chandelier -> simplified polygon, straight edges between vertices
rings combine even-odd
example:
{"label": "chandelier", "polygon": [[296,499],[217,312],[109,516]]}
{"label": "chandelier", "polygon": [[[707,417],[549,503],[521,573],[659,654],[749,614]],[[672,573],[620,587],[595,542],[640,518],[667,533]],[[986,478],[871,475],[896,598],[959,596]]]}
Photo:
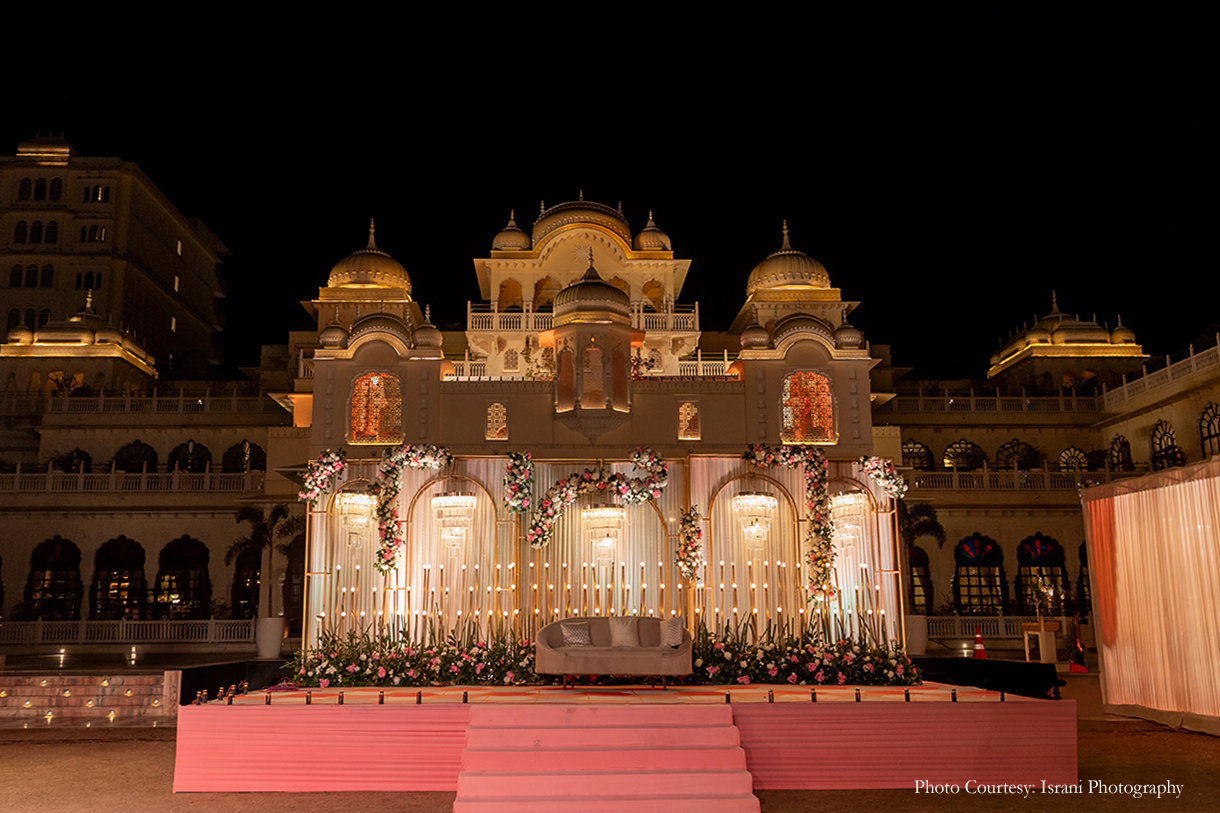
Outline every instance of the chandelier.
{"label": "chandelier", "polygon": [[441,538],[451,552],[456,552],[466,540],[471,526],[477,498],[473,494],[457,491],[448,491],[433,497],[431,502],[434,516],[440,527]]}
{"label": "chandelier", "polygon": [[732,498],[733,509],[739,520],[747,549],[752,552],[761,551],[764,547],[778,502],[774,495],[763,492],[741,492]]}
{"label": "chandelier", "polygon": [[361,537],[372,525],[376,499],[370,489],[367,481],[357,480],[345,485],[336,498],[338,514],[342,525],[348,532],[348,543],[357,548],[361,542]]}
{"label": "chandelier", "polygon": [[625,516],[625,509],[621,506],[608,503],[590,505],[583,509],[581,514],[586,536],[592,542],[596,560],[603,565],[612,564],[615,554],[615,547],[621,532]]}

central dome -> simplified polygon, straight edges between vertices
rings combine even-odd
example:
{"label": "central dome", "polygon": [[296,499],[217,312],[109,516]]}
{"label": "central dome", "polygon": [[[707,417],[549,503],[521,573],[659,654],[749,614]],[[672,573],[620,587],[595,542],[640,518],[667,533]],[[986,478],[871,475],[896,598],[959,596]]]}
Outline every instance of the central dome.
{"label": "central dome", "polygon": [[821,263],[802,252],[795,250],[790,246],[786,221],[783,227],[783,242],[780,250],[770,255],[754,268],[747,281],[747,296],[760,289],[772,289],[793,286],[799,286],[826,289],[831,287],[828,273]]}
{"label": "central dome", "polygon": [[371,221],[367,247],[348,256],[334,266],[329,275],[328,288],[345,287],[404,288],[409,295],[411,291],[411,282],[405,267],[377,248],[375,244],[374,235],[375,230]]}
{"label": "central dome", "polygon": [[629,227],[621,212],[606,205],[583,200],[583,194],[580,200],[561,204],[543,210],[534,224],[532,232],[532,243],[536,250],[547,236],[566,227],[576,225],[591,225],[598,226],[617,235],[630,247],[631,235]]}
{"label": "central dome", "polygon": [[554,325],[558,326],[575,322],[613,322],[630,325],[630,300],[626,293],[602,279],[593,264],[592,252],[590,248],[589,268],[581,278],[557,293],[554,300]]}

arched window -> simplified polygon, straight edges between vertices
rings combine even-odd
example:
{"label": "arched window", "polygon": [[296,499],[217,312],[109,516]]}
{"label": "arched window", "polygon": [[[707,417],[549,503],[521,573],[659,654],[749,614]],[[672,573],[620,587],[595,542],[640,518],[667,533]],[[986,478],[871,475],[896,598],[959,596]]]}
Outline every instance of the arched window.
{"label": "arched window", "polygon": [[16,327],[21,324],[21,313],[19,309],[14,308],[9,311],[7,322],[6,333],[13,330]]}
{"label": "arched window", "polygon": [[168,543],[159,554],[159,568],[157,577],[154,613],[157,618],[186,619],[200,618],[205,619],[211,617],[212,587],[209,572],[210,555],[206,546],[197,539],[185,535]]}
{"label": "arched window", "polygon": [[28,224],[24,221],[18,221],[15,226],[13,242],[17,244],[22,244],[26,243],[28,234]]}
{"label": "arched window", "polygon": [[946,470],[955,468],[960,471],[977,469],[983,466],[986,456],[982,449],[974,443],[961,438],[949,446],[943,456],[943,465]]}
{"label": "arched window", "polygon": [[1151,467],[1153,471],[1161,470],[1185,464],[1185,455],[1177,445],[1175,433],[1170,425],[1164,420],[1160,420],[1153,429],[1151,440]]}
{"label": "arched window", "polygon": [[139,473],[145,470],[150,473],[157,472],[158,456],[154,448],[137,440],[122,447],[114,456],[113,465],[116,470],[129,473]]}
{"label": "arched window", "polygon": [[86,289],[94,289],[94,272],[90,271],[86,271],[84,278],[84,285]]}
{"label": "arched window", "polygon": [[564,348],[559,354],[557,385],[557,396],[556,411],[563,412],[572,410],[575,404],[574,379],[574,354],[571,349]]}
{"label": "arched window", "polygon": [[41,243],[43,238],[43,225],[41,221],[35,221],[31,224],[29,236],[29,242],[33,244]]}
{"label": "arched window", "polygon": [[1021,470],[1037,468],[1041,467],[1041,455],[1027,443],[1014,439],[1000,446],[996,456],[997,468],[1001,470],[1021,469]]}
{"label": "arched window", "polygon": [[1220,453],[1220,406],[1211,402],[1202,412],[1199,424],[1202,451],[1205,459]]}
{"label": "arched window", "polygon": [[510,278],[503,281],[500,286],[497,307],[499,311],[520,310],[523,308],[523,299],[522,286],[518,280]]}
{"label": "arched window", "polygon": [[83,201],[81,202],[90,202],[92,194],[93,187],[87,186],[84,188]]}
{"label": "arched window", "polygon": [[57,221],[49,221],[46,228],[44,242],[48,244],[55,244],[58,240],[58,235],[59,227]]}
{"label": "arched window", "polygon": [[693,402],[682,402],[678,409],[678,440],[701,440],[701,435],[698,404]]}
{"label": "arched window", "polygon": [[907,548],[909,564],[910,582],[910,601],[913,614],[926,615],[934,610],[934,593],[930,573],[929,559],[926,552],[920,547],[912,545]]}
{"label": "arched window", "polygon": [[9,288],[19,288],[22,286],[23,274],[23,269],[20,264],[16,264],[11,267],[10,273]]}
{"label": "arched window", "polygon": [[45,265],[42,269],[40,277],[40,287],[45,288],[49,288],[54,287],[54,267],[50,265]]}
{"label": "arched window", "polygon": [[37,312],[32,308],[28,308],[24,311],[23,318],[24,324],[31,330],[37,329]]}
{"label": "arched window", "polygon": [[995,541],[976,532],[958,543],[954,551],[956,570],[953,585],[954,601],[959,614],[992,615],[1004,614],[1006,589],[1002,552]]}
{"label": "arched window", "polygon": [[1066,598],[1066,589],[1068,584],[1064,564],[1064,553],[1057,541],[1038,532],[1022,541],[1017,548],[1018,575],[1015,587],[1017,612],[1032,615],[1037,613],[1036,582],[1040,579],[1051,592],[1049,614],[1062,615]]}
{"label": "arched window", "polygon": [[192,473],[201,473],[207,471],[212,458],[211,453],[207,447],[190,440],[185,443],[181,444],[171,451],[167,460],[167,469],[171,472],[175,470]]}
{"label": "arched window", "polygon": [[259,602],[261,553],[257,550],[249,548],[239,553],[234,561],[234,575],[231,591],[232,613],[234,618],[253,618],[257,615]]}
{"label": "arched window", "polygon": [[585,409],[604,409],[606,405],[605,400],[603,355],[601,349],[594,345],[590,345],[583,351],[583,365],[581,395],[581,407]]}
{"label": "arched window", "polygon": [[828,377],[815,372],[796,372],[784,377],[781,407],[781,439],[784,444],[830,443],[835,441],[833,406],[833,400]]}
{"label": "arched window", "polygon": [[266,452],[259,446],[248,441],[244,441],[232,446],[223,453],[222,460],[222,471],[229,473],[242,473],[248,471],[266,471]]}
{"label": "arched window", "polygon": [[57,535],[37,545],[31,556],[30,569],[24,596],[29,618],[47,620],[79,620],[83,590],[80,574],[81,555],[78,547],[72,542]]}
{"label": "arched window", "polygon": [[55,459],[54,465],[57,470],[68,473],[92,473],[92,458],[89,453],[79,448],[75,448],[69,452]]}
{"label": "arched window", "polygon": [[38,201],[46,200],[46,189],[47,187],[45,178],[40,178],[35,181],[34,185],[33,200]]}
{"label": "arched window", "polygon": [[1061,470],[1074,470],[1079,471],[1089,469],[1087,454],[1082,450],[1074,446],[1062,450],[1059,456],[1059,466]]}
{"label": "arched window", "polygon": [[18,198],[19,201],[29,200],[31,196],[32,180],[28,178],[22,178],[19,183]]}
{"label": "arched window", "polygon": [[655,279],[649,279],[642,287],[641,291],[643,304],[650,309],[659,312],[665,310],[665,289],[663,284]]}
{"label": "arched window", "polygon": [[25,286],[30,288],[37,287],[38,281],[38,267],[32,264],[27,266],[25,276]]}
{"label": "arched window", "polygon": [[508,440],[507,416],[507,409],[505,404],[501,402],[494,402],[487,406],[485,436],[485,440]]}
{"label": "arched window", "polygon": [[1108,460],[1111,470],[1131,471],[1134,469],[1129,441],[1123,435],[1116,435],[1110,444]]}
{"label": "arched window", "polygon": [[534,287],[533,306],[535,312],[553,304],[553,300],[562,287],[557,280],[550,276],[546,276],[536,282]]}
{"label": "arched window", "polygon": [[387,373],[375,372],[360,376],[353,383],[351,401],[350,442],[354,444],[386,444],[401,443],[403,439],[401,409],[401,394],[399,378]]}
{"label": "arched window", "polygon": [[519,368],[519,355],[516,350],[510,348],[505,351],[503,358],[503,369],[508,372],[516,372]]}
{"label": "arched window", "polygon": [[661,352],[655,348],[650,350],[649,351],[647,356],[648,362],[648,370],[651,372],[658,372],[663,370],[663,358]]}
{"label": "arched window", "polygon": [[102,545],[96,553],[93,580],[90,592],[90,619],[111,620],[123,619],[141,620],[147,617],[147,587],[145,577],[145,552],[140,544],[121,535]]}
{"label": "arched window", "polygon": [[908,439],[902,443],[902,457],[903,465],[917,470],[930,471],[934,470],[931,451],[928,447],[921,443]]}
{"label": "arched window", "polygon": [[98,227],[96,224],[88,227],[88,242],[96,242],[98,237]]}
{"label": "arched window", "polygon": [[59,201],[62,196],[62,179],[58,178],[55,178],[50,181],[48,198],[52,201]]}

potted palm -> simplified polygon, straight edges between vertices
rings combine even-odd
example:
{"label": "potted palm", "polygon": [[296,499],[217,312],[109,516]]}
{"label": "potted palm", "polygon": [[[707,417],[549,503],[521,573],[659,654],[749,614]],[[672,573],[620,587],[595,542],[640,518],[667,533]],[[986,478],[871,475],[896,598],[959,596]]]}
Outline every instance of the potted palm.
{"label": "potted palm", "polygon": [[259,561],[259,594],[255,635],[258,658],[279,658],[286,622],[282,614],[272,613],[272,549],[286,555],[290,540],[303,529],[304,517],[293,517],[285,505],[279,504],[272,507],[268,512],[253,506],[244,506],[235,513],[237,523],[249,525],[248,532],[232,543],[225,554],[226,566],[245,553],[257,553]]}

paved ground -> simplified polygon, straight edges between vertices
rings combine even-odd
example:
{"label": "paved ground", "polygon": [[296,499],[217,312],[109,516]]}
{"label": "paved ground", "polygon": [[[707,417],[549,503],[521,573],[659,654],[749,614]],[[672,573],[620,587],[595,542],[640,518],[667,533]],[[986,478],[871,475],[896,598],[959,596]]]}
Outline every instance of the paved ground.
{"label": "paved ground", "polygon": [[[173,728],[57,728],[0,729],[0,812],[121,811],[128,813],[183,811],[284,813],[344,809],[372,813],[449,812],[452,806],[453,793],[193,794],[171,793],[174,753]],[[927,795],[908,790],[874,791],[759,791],[763,813],[849,812],[862,810],[945,811],[1055,811],[1120,813],[1149,810],[1220,810],[1220,738],[1172,730],[1139,720],[1102,716],[1096,676],[1069,676],[1065,696],[1078,700],[1080,776],[1086,792],[1078,797],[1032,796]],[[1173,783],[1184,786],[1180,798],[1133,797],[1132,793],[1088,793],[1090,779],[1113,785]],[[282,753],[250,754],[250,759],[265,761],[271,771],[278,760],[291,760],[295,749],[318,745],[285,742]]]}

